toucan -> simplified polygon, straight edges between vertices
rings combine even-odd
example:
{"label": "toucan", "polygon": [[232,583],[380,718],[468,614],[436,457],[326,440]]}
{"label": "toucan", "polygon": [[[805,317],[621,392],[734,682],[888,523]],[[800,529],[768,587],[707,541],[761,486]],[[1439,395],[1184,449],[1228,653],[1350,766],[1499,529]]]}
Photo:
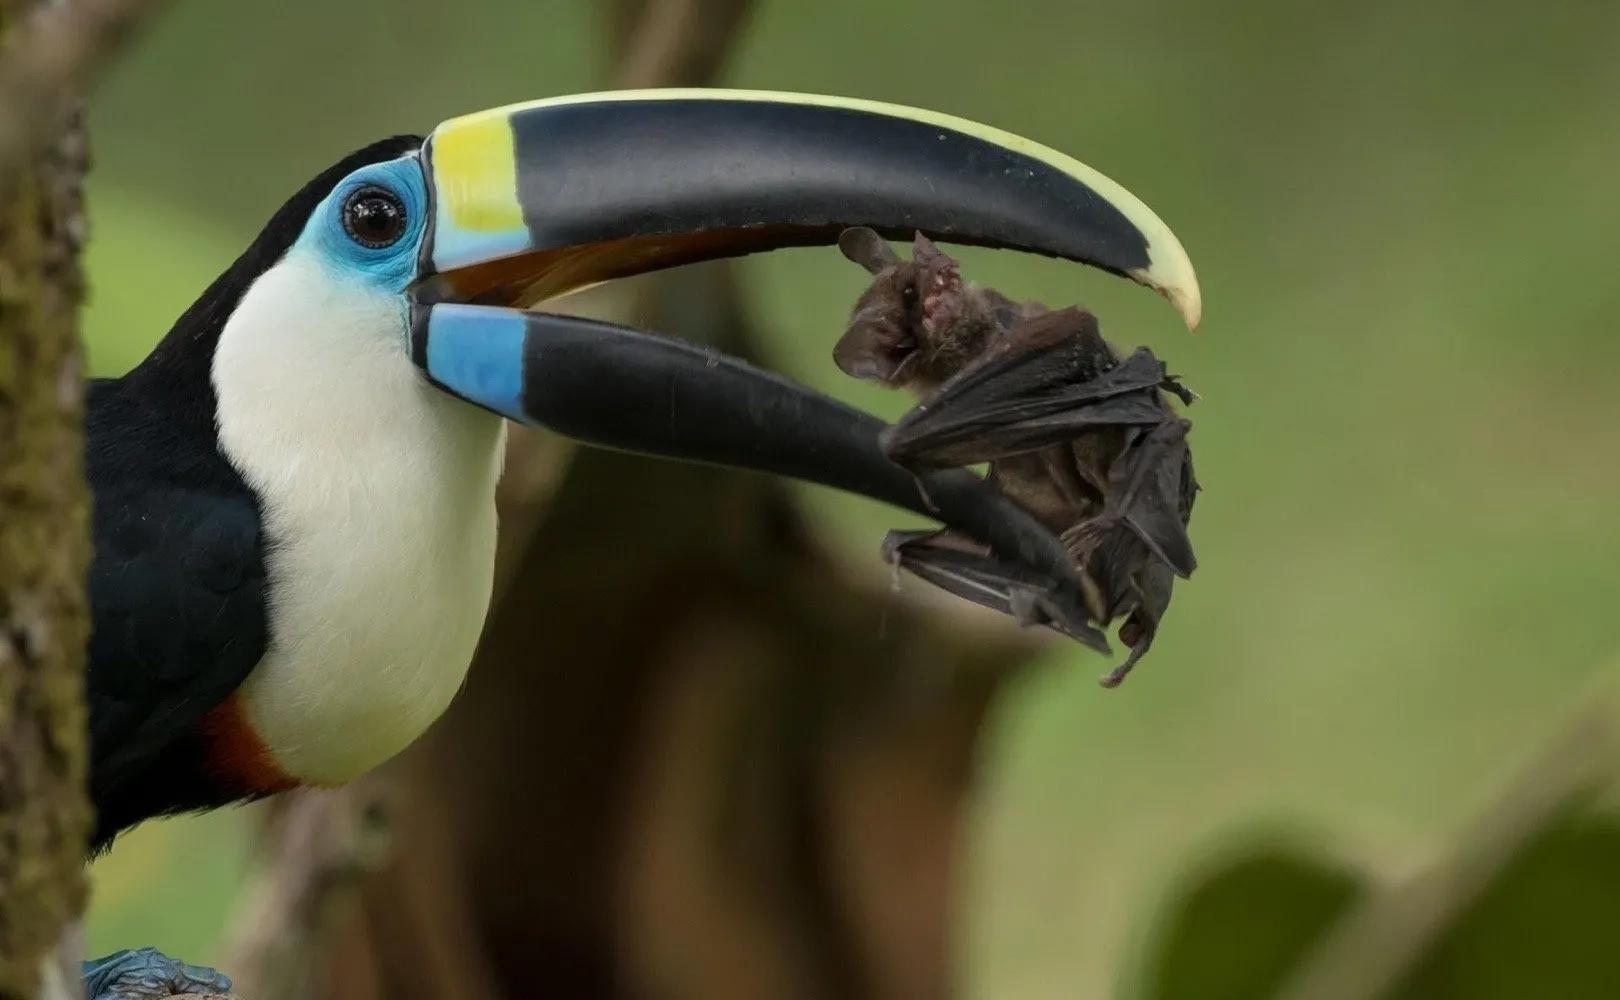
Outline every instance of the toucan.
{"label": "toucan", "polygon": [[765,370],[670,337],[530,308],[549,298],[621,276],[783,247],[833,244],[846,226],[1042,254],[1086,263],[1159,290],[1192,326],[1201,312],[1198,282],[1180,242],[1154,213],[1119,185],[1070,157],[1012,134],[944,114],[864,100],[759,91],[661,90],[600,93],[519,103],[448,120],[426,135],[385,138],[345,157],[298,190],[133,371],[89,385],[86,424],[93,544],[88,682],[95,851],[147,817],[218,807],[304,785],[340,785],[399,753],[443,712],[463,683],[490,603],[505,419],[540,425],[592,445],[768,472],[829,485],[932,516],[1042,575],[1051,616],[1086,615],[1063,549],[1042,526],[967,469],[910,473],[883,457],[880,421]]}

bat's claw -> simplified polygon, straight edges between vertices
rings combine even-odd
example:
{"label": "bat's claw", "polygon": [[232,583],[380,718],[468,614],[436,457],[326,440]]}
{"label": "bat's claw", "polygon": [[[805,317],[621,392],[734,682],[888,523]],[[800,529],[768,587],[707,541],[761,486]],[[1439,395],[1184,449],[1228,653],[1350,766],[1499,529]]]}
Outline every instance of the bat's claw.
{"label": "bat's claw", "polygon": [[1168,376],[1160,384],[1159,388],[1164,391],[1172,393],[1180,399],[1184,405],[1190,406],[1202,398],[1198,393],[1181,383],[1178,376]]}
{"label": "bat's claw", "polygon": [[1126,659],[1099,679],[1099,685],[1111,689],[1120,685],[1149,649],[1156,633],[1157,623],[1150,620],[1139,610],[1131,615],[1119,631],[1120,641],[1129,647],[1130,651]]}

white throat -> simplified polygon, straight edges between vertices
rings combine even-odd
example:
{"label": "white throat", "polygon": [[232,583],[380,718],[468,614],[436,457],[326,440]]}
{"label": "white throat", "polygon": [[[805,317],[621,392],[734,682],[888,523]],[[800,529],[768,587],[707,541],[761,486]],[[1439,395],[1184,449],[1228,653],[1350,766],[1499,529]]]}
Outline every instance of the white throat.
{"label": "white throat", "polygon": [[500,471],[504,433],[501,420],[426,385],[407,356],[399,297],[333,275],[315,255],[295,250],[251,286],[222,332],[213,363],[220,448],[262,500],[270,586],[270,645],[241,691],[247,716],[279,766],[294,779],[319,784],[343,783],[401,751],[443,712],[465,677],[488,609],[496,538],[495,487]]}

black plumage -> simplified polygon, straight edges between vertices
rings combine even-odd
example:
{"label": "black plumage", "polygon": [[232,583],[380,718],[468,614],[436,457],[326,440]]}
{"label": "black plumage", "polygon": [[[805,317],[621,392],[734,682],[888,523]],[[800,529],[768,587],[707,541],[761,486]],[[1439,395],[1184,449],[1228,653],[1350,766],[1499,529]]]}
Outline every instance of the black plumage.
{"label": "black plumage", "polygon": [[92,617],[87,692],[91,731],[91,792],[98,818],[92,846],[103,849],[118,832],[150,816],[212,807],[275,790],[245,785],[221,766],[219,742],[228,735],[205,732],[203,721],[224,704],[260,660],[270,639],[265,549],[258,498],[218,447],[211,363],[220,332],[250,285],[285,255],[322,199],[349,173],[366,164],[396,158],[420,146],[419,138],[405,135],[368,146],[323,172],[285,203],[246,251],[209,286],[140,365],[121,378],[92,381],[86,403],[86,465],[91,490],[93,555],[89,584]]}

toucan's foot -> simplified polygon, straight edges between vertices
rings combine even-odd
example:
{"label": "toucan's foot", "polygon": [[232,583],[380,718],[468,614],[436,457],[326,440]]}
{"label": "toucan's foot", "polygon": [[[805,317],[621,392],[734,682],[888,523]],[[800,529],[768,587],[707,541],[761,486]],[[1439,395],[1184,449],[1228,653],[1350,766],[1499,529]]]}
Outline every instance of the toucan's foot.
{"label": "toucan's foot", "polygon": [[214,969],[187,964],[167,956],[152,947],[117,952],[99,959],[83,963],[83,978],[86,997],[90,1000],[157,1000],[174,995],[226,995],[233,986],[228,977]]}

